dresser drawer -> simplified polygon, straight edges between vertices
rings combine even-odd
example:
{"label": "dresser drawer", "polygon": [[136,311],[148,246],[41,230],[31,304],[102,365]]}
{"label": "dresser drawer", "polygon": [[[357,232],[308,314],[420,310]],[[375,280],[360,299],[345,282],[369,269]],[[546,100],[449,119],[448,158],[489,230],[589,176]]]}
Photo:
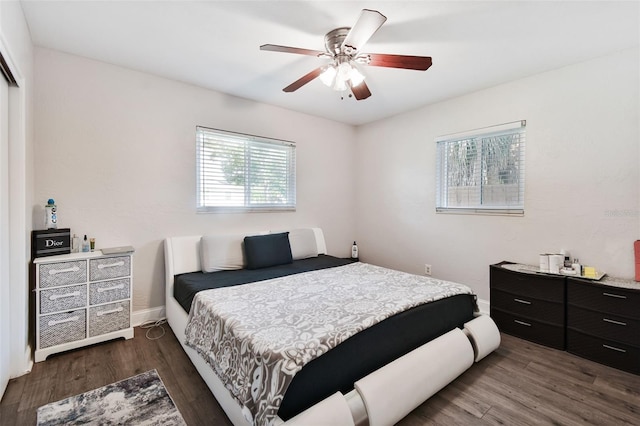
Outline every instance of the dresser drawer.
{"label": "dresser drawer", "polygon": [[515,315],[496,309],[492,306],[490,317],[494,320],[500,331],[509,334],[544,345],[558,349],[565,349],[565,332],[564,323],[560,326],[533,320],[523,317]]}
{"label": "dresser drawer", "polygon": [[85,307],[87,302],[87,289],[86,284],[73,286],[61,287],[40,291],[40,313],[44,314],[49,313],[69,310],[78,308]]}
{"label": "dresser drawer", "polygon": [[567,291],[568,303],[580,307],[603,312],[612,312],[617,315],[640,320],[640,291],[637,291],[586,282],[584,280],[568,279]]}
{"label": "dresser drawer", "polygon": [[128,278],[114,280],[89,283],[89,301],[91,305],[106,303],[130,298],[129,297],[130,291],[130,279]]}
{"label": "dresser drawer", "polygon": [[564,303],[565,297],[565,278],[561,276],[552,276],[540,274],[511,271],[495,265],[490,266],[490,288],[504,291],[510,293],[542,300]]}
{"label": "dresser drawer", "polygon": [[587,359],[636,374],[640,374],[640,348],[635,347],[591,336],[571,330],[567,330],[567,351]]}
{"label": "dresser drawer", "polygon": [[121,256],[119,257],[111,257],[94,259],[90,259],[89,268],[90,281],[94,281],[110,279],[129,276],[130,274],[130,256]]}
{"label": "dresser drawer", "polygon": [[39,348],[45,348],[65,343],[81,340],[86,337],[86,309],[81,309],[73,311],[41,316],[39,320]]}
{"label": "dresser drawer", "polygon": [[78,261],[73,261],[53,263],[44,263],[39,265],[39,288],[46,288],[72,284],[83,283],[87,281],[87,265],[86,260],[82,260]]}
{"label": "dresser drawer", "polygon": [[572,305],[568,305],[567,318],[567,326],[572,329],[587,334],[607,339],[613,341],[624,343],[640,348],[640,321],[623,317],[613,314],[604,313],[583,309]]}
{"label": "dresser drawer", "polygon": [[564,313],[564,304],[535,299],[527,296],[517,295],[498,290],[492,289],[490,295],[490,306],[497,309],[511,313],[515,315],[524,317],[535,320],[540,320],[546,322],[563,326],[565,318]]}
{"label": "dresser drawer", "polygon": [[129,301],[118,302],[89,308],[89,337],[96,336],[128,328],[130,327],[130,314]]}

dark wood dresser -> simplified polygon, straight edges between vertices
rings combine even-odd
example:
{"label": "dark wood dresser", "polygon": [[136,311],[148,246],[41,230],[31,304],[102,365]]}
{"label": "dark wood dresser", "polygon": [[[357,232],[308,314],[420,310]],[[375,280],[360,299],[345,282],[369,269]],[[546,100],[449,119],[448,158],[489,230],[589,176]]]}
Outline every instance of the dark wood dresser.
{"label": "dark wood dresser", "polygon": [[565,337],[566,323],[565,318],[566,282],[565,277],[539,274],[532,268],[527,270],[525,265],[519,265],[509,262],[502,262],[490,266],[490,315],[494,320],[500,331],[526,339],[547,346],[564,350],[566,341]]}
{"label": "dark wood dresser", "polygon": [[640,375],[640,284],[633,281],[606,277],[599,281],[595,282],[577,278],[567,278],[567,351],[588,359]]}
{"label": "dark wood dresser", "polygon": [[596,281],[570,276],[539,274],[537,267],[509,262],[501,262],[490,266],[490,313],[501,332],[509,334],[547,346],[563,350],[593,361],[636,374],[640,374],[640,283],[630,280],[608,277]]}

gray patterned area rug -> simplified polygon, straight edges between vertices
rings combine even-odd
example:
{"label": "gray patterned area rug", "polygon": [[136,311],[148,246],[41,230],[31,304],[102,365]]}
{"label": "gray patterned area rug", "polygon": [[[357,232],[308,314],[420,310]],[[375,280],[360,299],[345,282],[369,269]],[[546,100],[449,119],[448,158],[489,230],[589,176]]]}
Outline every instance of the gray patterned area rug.
{"label": "gray patterned area rug", "polygon": [[186,426],[185,422],[168,393],[155,369],[97,389],[40,407],[37,412],[37,426],[70,425],[180,425]]}

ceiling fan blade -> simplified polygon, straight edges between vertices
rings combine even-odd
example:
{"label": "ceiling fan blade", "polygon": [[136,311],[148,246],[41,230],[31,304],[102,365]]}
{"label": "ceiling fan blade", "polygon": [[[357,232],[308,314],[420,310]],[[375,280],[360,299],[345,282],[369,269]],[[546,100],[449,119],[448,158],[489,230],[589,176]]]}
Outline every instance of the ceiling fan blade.
{"label": "ceiling fan blade", "polygon": [[298,89],[316,78],[320,75],[322,71],[322,67],[313,70],[283,89],[284,92],[292,92]]}
{"label": "ceiling fan blade", "polygon": [[326,53],[326,52],[314,50],[293,47],[283,46],[271,44],[265,44],[260,46],[260,50],[269,51],[289,53],[308,55],[317,57]]}
{"label": "ceiling fan blade", "polygon": [[367,98],[371,96],[371,93],[368,87],[364,81],[361,82],[361,83],[356,86],[352,86],[350,85],[351,90],[354,96],[357,100],[362,100]]}
{"label": "ceiling fan blade", "polygon": [[347,35],[342,44],[342,50],[348,54],[353,54],[360,50],[375,32],[380,28],[387,18],[378,11],[363,9],[358,19]]}
{"label": "ceiling fan blade", "polygon": [[357,57],[357,62],[372,66],[388,67],[393,68],[400,68],[425,71],[432,65],[432,61],[431,57],[402,55],[382,54],[364,54]]}

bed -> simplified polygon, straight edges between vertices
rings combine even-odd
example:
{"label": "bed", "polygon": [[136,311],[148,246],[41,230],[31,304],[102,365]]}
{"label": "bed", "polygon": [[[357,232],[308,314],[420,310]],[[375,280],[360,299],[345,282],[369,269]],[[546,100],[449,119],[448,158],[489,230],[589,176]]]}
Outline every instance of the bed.
{"label": "bed", "polygon": [[[478,316],[474,296],[468,287],[453,283],[440,282],[445,289],[436,294],[415,296],[412,289],[411,301],[401,302],[400,294],[408,292],[407,282],[426,279],[399,272],[329,256],[321,228],[309,228],[258,236],[227,235],[173,237],[165,239],[166,313],[168,322],[187,354],[234,425],[263,424],[393,424],[499,345],[499,332],[488,316]],[[271,317],[276,324],[295,320],[310,328],[299,332],[306,336],[317,331],[318,325],[308,324],[310,318],[334,311],[351,318],[349,323],[337,318],[325,337],[310,339],[322,347],[304,348],[289,357],[292,349],[274,352],[287,354],[288,359],[270,361],[277,373],[264,374],[266,379],[257,380],[254,371],[267,371],[263,354],[241,364],[255,363],[241,369],[249,376],[230,379],[224,374],[229,370],[224,353],[235,353],[257,344],[232,339],[241,328],[247,337],[263,335]],[[234,312],[261,305],[271,306],[273,315],[265,313],[255,321],[261,329],[245,324],[232,330],[225,328],[227,323],[237,323]],[[278,388],[266,403],[256,397],[256,381],[263,388]],[[214,305],[232,309],[219,317],[207,317],[206,311]],[[311,309],[310,300],[319,311],[310,316],[288,312],[297,307]],[[377,303],[369,313],[355,314],[369,303]],[[387,279],[388,273],[401,283],[396,289]],[[278,253],[287,250],[291,259],[279,260]],[[325,307],[323,297],[341,302]],[[426,288],[418,281],[416,289],[422,294]],[[276,314],[283,310],[289,313],[280,319]],[[285,376],[277,369],[294,371]],[[252,315],[258,317],[258,309],[250,308]],[[373,296],[386,299],[368,301]],[[390,386],[398,391],[389,395]],[[311,293],[323,293],[318,299]]]}

